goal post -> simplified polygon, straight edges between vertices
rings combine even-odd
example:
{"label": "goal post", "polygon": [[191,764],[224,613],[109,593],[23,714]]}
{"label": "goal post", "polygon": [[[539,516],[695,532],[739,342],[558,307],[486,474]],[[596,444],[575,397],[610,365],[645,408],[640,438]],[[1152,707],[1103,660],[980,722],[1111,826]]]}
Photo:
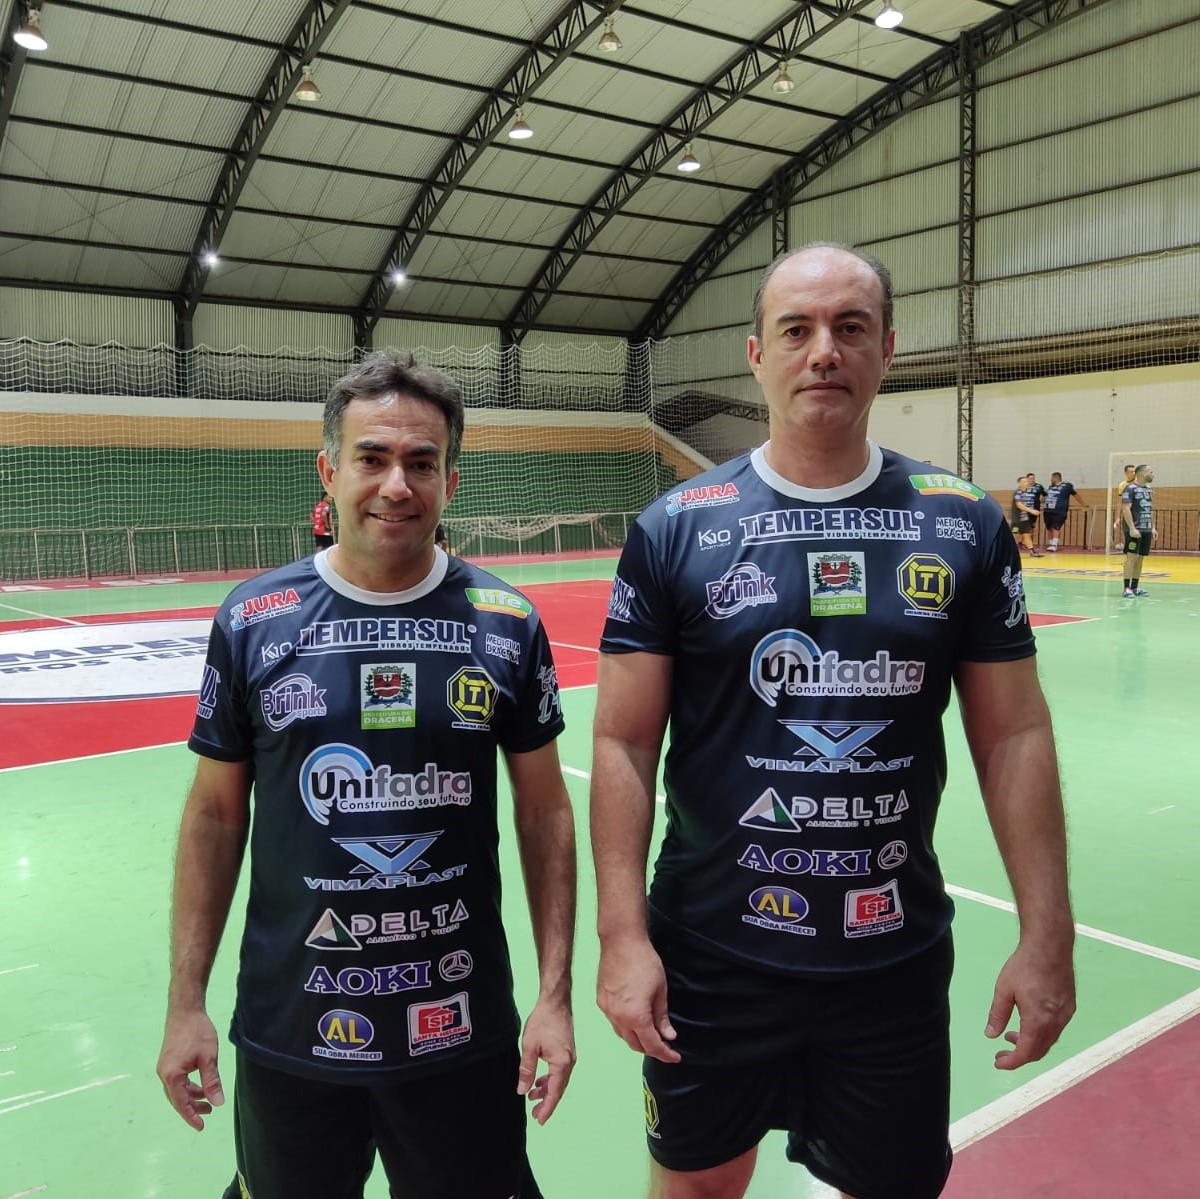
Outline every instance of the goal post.
{"label": "goal post", "polygon": [[1125,466],[1147,465],[1155,471],[1154,521],[1159,533],[1154,549],[1180,553],[1200,553],[1200,449],[1175,449],[1118,450],[1108,453],[1105,522],[1103,530],[1106,557],[1123,553],[1120,525],[1121,511],[1119,496],[1126,478]]}

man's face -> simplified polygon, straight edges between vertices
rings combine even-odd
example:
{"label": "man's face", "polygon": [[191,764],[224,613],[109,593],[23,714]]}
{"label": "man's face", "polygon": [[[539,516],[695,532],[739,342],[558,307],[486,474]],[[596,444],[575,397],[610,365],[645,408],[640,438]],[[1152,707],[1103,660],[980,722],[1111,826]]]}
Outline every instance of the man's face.
{"label": "man's face", "polygon": [[1057,473],[1053,473],[1051,476],[1051,484],[1057,484],[1061,483],[1062,479],[1061,474]]}
{"label": "man's face", "polygon": [[1148,483],[1152,483],[1154,478],[1154,472],[1153,468],[1147,467],[1143,474],[1143,482]]}
{"label": "man's face", "polygon": [[423,578],[433,562],[433,534],[458,482],[458,471],[445,471],[449,432],[445,416],[436,405],[418,398],[392,393],[380,396],[354,398],[345,409],[338,465],[334,467],[323,450],[318,457],[318,469],[322,482],[338,507],[339,537],[333,565],[352,584],[374,591],[403,591]]}
{"label": "man's face", "polygon": [[1134,467],[1125,467],[1125,478],[1128,483],[1134,480],[1136,476],[1136,471]]}
{"label": "man's face", "polygon": [[786,431],[865,438],[869,409],[894,353],[894,331],[883,332],[882,285],[872,269],[860,259],[837,249],[821,248],[803,252],[781,263],[769,280],[763,296],[763,335],[748,338],[748,360],[769,407],[772,436]]}

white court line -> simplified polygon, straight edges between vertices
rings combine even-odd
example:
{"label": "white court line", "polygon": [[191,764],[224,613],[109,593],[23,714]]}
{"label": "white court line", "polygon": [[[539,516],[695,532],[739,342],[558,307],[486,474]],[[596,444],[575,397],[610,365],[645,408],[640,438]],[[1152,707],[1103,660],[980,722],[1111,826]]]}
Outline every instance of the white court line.
{"label": "white court line", "polygon": [[1200,1012],[1200,988],[1092,1046],[1028,1083],[954,1123],[951,1128],[951,1141],[955,1149],[960,1149],[999,1129],[1034,1107],[1057,1095],[1137,1048]]}
{"label": "white court line", "polygon": [[29,1092],[23,1093],[0,1099],[0,1115],[4,1114],[5,1108],[3,1105],[11,1104],[15,1104],[17,1100],[29,1099],[46,1094],[43,1089]]}
{"label": "white court line", "polygon": [[0,1196],[0,1199],[22,1199],[24,1197],[45,1192],[49,1189],[45,1183],[37,1186],[20,1191],[11,1193],[5,1196]]}
{"label": "white court line", "polygon": [[[1200,960],[1114,934],[1089,926],[1076,923],[1075,930],[1079,935],[1190,969],[1200,971]],[[952,895],[1014,914],[1016,910],[1015,903],[947,883],[946,890]]]}
{"label": "white court line", "polygon": [[574,650],[591,653],[598,655],[599,653],[598,647],[594,646],[585,646],[553,640],[550,642],[552,648],[568,648]]}
{"label": "white court line", "polygon": [[0,969],[0,976],[38,968],[40,964],[36,963],[4,969]]}
{"label": "white court line", "polygon": [[39,612],[22,608],[6,603],[0,603],[0,609],[6,610],[41,619],[52,621],[57,621],[64,624],[82,627],[89,622],[73,620],[68,618],[49,615]]}
{"label": "white court line", "polygon": [[7,1115],[15,1111],[49,1101],[99,1087],[105,1086],[115,1082],[130,1078],[130,1074],[122,1074],[108,1078],[97,1080],[63,1091],[47,1094],[40,1098],[31,1099],[27,1102],[6,1107],[0,1107],[0,1117]]}

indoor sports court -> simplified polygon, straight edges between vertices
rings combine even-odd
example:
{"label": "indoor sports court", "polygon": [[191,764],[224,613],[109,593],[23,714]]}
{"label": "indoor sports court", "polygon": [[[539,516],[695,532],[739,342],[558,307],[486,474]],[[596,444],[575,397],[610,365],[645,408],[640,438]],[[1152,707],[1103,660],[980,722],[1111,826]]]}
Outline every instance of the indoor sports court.
{"label": "indoor sports court", "polygon": [[[1122,601],[1113,582],[1120,569],[1100,555],[1067,554],[1027,572],[1028,605],[1037,629],[1039,668],[1056,723],[1068,810],[1080,1010],[1046,1061],[1015,1074],[995,1071],[982,1030],[995,972],[1015,941],[1015,917],[953,707],[947,715],[951,775],[938,826],[943,869],[956,901],[957,968],[953,984],[953,1138],[960,1151],[946,1194],[963,1199],[1159,1194],[1186,1196],[1200,1163],[1189,1120],[1199,1099],[1192,1063],[1200,1043],[1200,936],[1194,915],[1194,852],[1200,821],[1185,764],[1197,705],[1196,624],[1200,619],[1200,559],[1163,555],[1146,575],[1149,598]],[[218,1195],[230,1172],[232,1151],[221,1111],[198,1137],[164,1103],[153,1068],[161,1032],[172,843],[194,759],[184,745],[194,711],[194,695],[100,697],[104,685],[159,692],[196,685],[207,623],[229,582],[159,579],[0,592],[0,663],[39,658],[39,670],[16,676],[4,665],[6,739],[0,753],[6,814],[1,836],[9,920],[0,974],[5,1016],[0,1063],[4,1196],[108,1194],[91,1188],[99,1175],[138,1195]],[[545,1193],[595,1198],[640,1194],[646,1177],[638,1060],[613,1034],[590,998],[597,956],[592,885],[585,854],[581,855],[581,900],[576,964],[578,1065],[565,1100],[549,1125],[531,1132],[533,1164]],[[596,650],[614,559],[576,557],[497,565],[541,610],[555,648],[568,728],[559,745],[584,847]],[[783,1158],[782,1136],[765,1144],[750,1194],[756,1198],[824,1194]],[[517,886],[510,896],[508,920],[517,981],[535,979],[524,901]],[[236,940],[231,927],[213,975],[210,1009],[219,1028],[231,1012]],[[374,1177],[371,1199],[387,1191]]]}
{"label": "indoor sports court", "polygon": [[[0,1199],[218,1199],[234,1171],[231,1104],[195,1133],[169,1108],[155,1073],[165,1010],[173,849],[196,758],[187,748],[212,618],[235,583],[313,552],[322,405],[331,383],[371,349],[406,349],[458,378],[467,403],[460,486],[444,516],[452,552],[495,572],[538,606],[554,649],[567,728],[559,743],[580,844],[580,901],[574,977],[578,1066],[553,1121],[530,1129],[530,1160],[547,1199],[643,1199],[648,1177],[639,1058],[615,1037],[593,1000],[598,952],[586,821],[598,643],[620,547],[641,508],[767,439],[767,408],[746,360],[760,275],[779,253],[810,242],[848,243],[882,259],[893,276],[896,354],[870,415],[871,439],[929,465],[928,487],[980,487],[1010,512],[1015,487],[1073,485],[1057,544],[1042,515],[1021,562],[1041,681],[1054,717],[1068,821],[1079,1011],[1043,1062],[1001,1073],[983,1031],[996,973],[1016,942],[1017,917],[953,702],[945,718],[950,778],[938,818],[937,853],[956,906],[950,1199],[1192,1199],[1200,1193],[1200,921],[1196,906],[1200,707],[1200,119],[1200,10],[1194,0],[506,0],[483,7],[434,0],[0,0],[0,916]],[[536,964],[501,770],[503,903],[521,1011],[536,995]],[[1119,535],[1126,469],[1152,468],[1156,538],[1131,599]],[[763,1144],[749,1199],[831,1199],[770,1137]],[[245,870],[209,987],[209,1011],[223,1036],[232,1012]],[[233,1048],[221,1042],[225,1092],[232,1095]],[[388,1194],[378,1167],[364,1199]]]}

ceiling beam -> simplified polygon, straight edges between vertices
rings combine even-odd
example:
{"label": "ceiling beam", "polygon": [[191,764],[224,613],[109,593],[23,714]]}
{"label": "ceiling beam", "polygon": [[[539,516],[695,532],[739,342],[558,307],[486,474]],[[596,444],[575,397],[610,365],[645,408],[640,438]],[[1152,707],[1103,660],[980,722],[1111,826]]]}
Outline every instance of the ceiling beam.
{"label": "ceiling beam", "polygon": [[[747,199],[709,236],[664,290],[658,301],[632,335],[634,340],[660,338],[696,291],[741,242],[771,216],[773,198],[782,193],[792,205],[807,186],[875,134],[912,109],[924,105],[958,84],[963,66],[959,42],[931,56],[869,98],[772,175],[753,196]],[[963,35],[976,69],[1072,18],[1101,6],[1110,0],[1022,0]]]}
{"label": "ceiling beam", "polygon": [[493,144],[516,108],[520,107],[541,82],[556,72],[602,23],[610,5],[602,0],[572,0],[556,16],[494,88],[452,140],[400,225],[361,300],[356,321],[356,343],[364,347],[369,341],[371,332],[384,314],[395,288],[394,277],[397,271],[411,266],[416,250],[446,203],[475,162]]}
{"label": "ceiling beam", "polygon": [[606,184],[580,212],[531,280],[507,321],[518,341],[531,328],[575,262],[615,215],[690,142],[727,110],[754,89],[785,60],[791,60],[871,0],[800,0],[785,17],[778,20],[697,89],[611,174]]}
{"label": "ceiling beam", "polygon": [[184,318],[189,321],[200,301],[209,270],[203,259],[208,252],[216,253],[236,209],[238,199],[272,129],[287,106],[302,75],[304,66],[310,62],[353,0],[307,0],[289,36],[274,58],[231,146],[199,227],[179,287],[178,306]]}

